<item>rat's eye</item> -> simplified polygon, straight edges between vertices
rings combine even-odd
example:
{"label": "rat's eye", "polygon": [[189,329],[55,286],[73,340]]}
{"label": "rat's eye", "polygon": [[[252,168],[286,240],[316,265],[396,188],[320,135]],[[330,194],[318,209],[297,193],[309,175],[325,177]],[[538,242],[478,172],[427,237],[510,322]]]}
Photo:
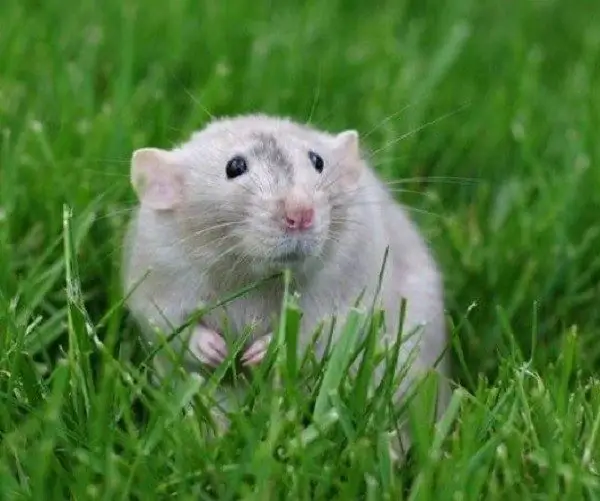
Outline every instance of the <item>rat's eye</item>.
{"label": "rat's eye", "polygon": [[228,161],[226,167],[226,174],[228,179],[232,179],[237,177],[243,174],[248,170],[248,166],[246,161],[244,157],[240,156],[235,156]]}
{"label": "rat's eye", "polygon": [[320,173],[322,172],[324,166],[324,162],[321,156],[320,156],[316,153],[312,151],[309,151],[308,155],[311,162],[317,171]]}

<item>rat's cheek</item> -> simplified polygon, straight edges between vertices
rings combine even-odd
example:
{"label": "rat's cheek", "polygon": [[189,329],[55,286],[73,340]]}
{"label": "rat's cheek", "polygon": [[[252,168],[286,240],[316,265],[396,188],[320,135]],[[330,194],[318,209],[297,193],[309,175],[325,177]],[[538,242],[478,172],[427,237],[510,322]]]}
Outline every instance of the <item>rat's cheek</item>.
{"label": "rat's cheek", "polygon": [[268,250],[268,246],[273,237],[273,230],[268,225],[268,221],[258,221],[255,219],[248,220],[246,224],[236,230],[236,235],[241,246],[246,254],[253,256],[261,256]]}
{"label": "rat's cheek", "polygon": [[315,197],[314,205],[315,223],[315,228],[325,230],[329,225],[331,218],[331,206],[329,198],[325,194],[321,194]]}
{"label": "rat's cheek", "polygon": [[278,234],[280,230],[282,214],[283,213],[281,208],[277,203],[265,202],[255,206],[253,211],[248,216],[249,226],[255,234],[266,236],[272,236]]}
{"label": "rat's cheek", "polygon": [[335,175],[336,181],[333,185],[337,192],[347,193],[356,190],[359,186],[362,175],[362,165],[358,162],[342,162],[337,165]]}

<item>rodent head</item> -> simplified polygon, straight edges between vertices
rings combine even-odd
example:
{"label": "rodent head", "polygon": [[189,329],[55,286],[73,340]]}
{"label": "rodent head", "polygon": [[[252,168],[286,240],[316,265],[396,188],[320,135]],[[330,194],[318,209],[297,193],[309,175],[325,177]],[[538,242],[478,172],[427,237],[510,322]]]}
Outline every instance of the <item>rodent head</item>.
{"label": "rodent head", "polygon": [[258,272],[319,261],[332,245],[348,227],[346,216],[349,197],[356,191],[363,167],[360,155],[358,132],[349,130],[336,134],[324,133],[289,120],[259,115],[250,115],[212,121],[205,129],[193,134],[189,141],[170,151],[153,148],[143,148],[135,151],[132,158],[131,180],[143,208],[163,213],[177,224],[182,235],[181,240],[191,254],[199,257],[212,255],[219,259],[244,264]]}

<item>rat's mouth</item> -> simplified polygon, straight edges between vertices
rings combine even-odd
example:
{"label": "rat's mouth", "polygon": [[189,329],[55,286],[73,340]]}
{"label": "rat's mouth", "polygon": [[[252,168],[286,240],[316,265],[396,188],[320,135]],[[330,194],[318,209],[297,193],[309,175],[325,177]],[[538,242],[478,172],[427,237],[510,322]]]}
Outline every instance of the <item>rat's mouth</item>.
{"label": "rat's mouth", "polygon": [[312,238],[308,239],[304,238],[286,238],[272,249],[271,259],[276,262],[282,264],[291,264],[298,263],[316,254],[318,254],[320,247],[318,240]]}
{"label": "rat's mouth", "polygon": [[280,263],[293,263],[298,262],[304,259],[306,255],[299,252],[291,251],[293,252],[288,252],[277,255],[274,258],[274,260]]}

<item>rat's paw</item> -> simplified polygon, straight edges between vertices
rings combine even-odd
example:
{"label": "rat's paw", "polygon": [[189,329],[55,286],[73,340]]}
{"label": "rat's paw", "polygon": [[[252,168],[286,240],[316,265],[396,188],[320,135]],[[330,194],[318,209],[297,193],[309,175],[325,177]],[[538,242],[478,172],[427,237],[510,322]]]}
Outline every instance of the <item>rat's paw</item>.
{"label": "rat's paw", "polygon": [[227,347],[223,338],[216,332],[201,325],[194,329],[190,342],[190,349],[202,363],[215,367],[224,361],[227,356]]}
{"label": "rat's paw", "polygon": [[242,365],[246,366],[250,366],[259,364],[264,358],[267,352],[270,343],[272,339],[272,335],[268,334],[254,341],[250,346],[244,353],[241,359]]}

